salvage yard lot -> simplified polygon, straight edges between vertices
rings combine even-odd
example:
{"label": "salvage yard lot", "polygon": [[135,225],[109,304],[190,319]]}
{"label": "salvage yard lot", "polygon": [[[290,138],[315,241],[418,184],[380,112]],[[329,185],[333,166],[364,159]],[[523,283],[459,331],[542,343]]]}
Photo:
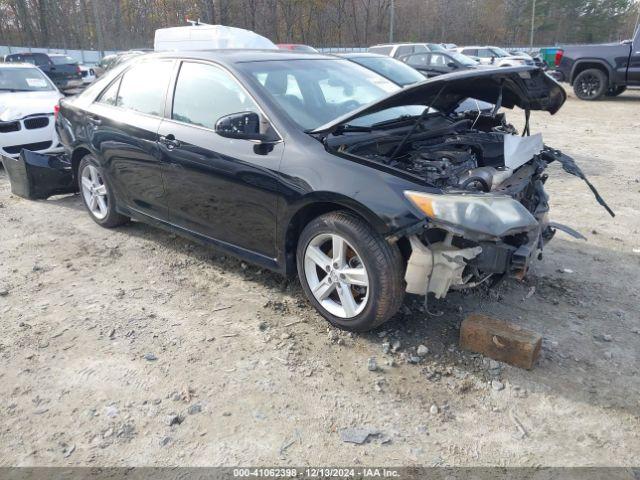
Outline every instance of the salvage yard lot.
{"label": "salvage yard lot", "polygon": [[[524,282],[507,281],[495,290],[450,294],[445,301],[429,305],[432,311],[443,310],[443,316],[428,316],[416,300],[408,298],[399,316],[371,333],[355,335],[333,329],[308,305],[297,283],[137,222],[111,231],[98,227],[85,212],[78,196],[56,197],[48,201],[31,202],[11,195],[7,175],[0,169],[0,314],[2,329],[0,383],[0,465],[272,465],[276,464],[449,465],[637,465],[640,448],[640,233],[640,91],[599,102],[583,102],[571,97],[557,116],[534,112],[531,131],[541,131],[547,143],[572,154],[617,214],[614,220],[596,203],[585,184],[552,165],[548,184],[553,220],[575,227],[589,239],[585,244],[559,233]],[[457,349],[460,321],[474,311],[513,321],[544,335],[541,358],[532,371],[519,370]],[[373,433],[364,445],[343,443],[344,428],[368,428]],[[418,345],[428,346],[428,354],[416,357]],[[369,371],[373,356],[378,370]]]}

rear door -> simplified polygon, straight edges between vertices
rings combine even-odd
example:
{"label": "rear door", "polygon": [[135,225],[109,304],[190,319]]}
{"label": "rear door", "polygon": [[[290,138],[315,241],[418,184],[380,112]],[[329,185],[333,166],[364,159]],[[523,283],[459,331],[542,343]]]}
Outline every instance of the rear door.
{"label": "rear door", "polygon": [[160,155],[157,148],[158,131],[165,108],[166,96],[175,62],[169,59],[148,61],[137,63],[127,70],[104,90],[95,103],[90,106],[85,121],[88,127],[90,141],[93,147],[100,155],[109,178],[116,190],[117,198],[123,205],[137,213],[165,221],[168,216],[167,201],[162,176]]}
{"label": "rear door", "polygon": [[278,172],[284,146],[279,140],[267,146],[250,141],[225,138],[215,133],[215,125],[220,117],[245,111],[254,111],[262,117],[262,131],[272,133],[274,140],[278,137],[253,99],[234,76],[221,67],[207,62],[183,61],[177,74],[170,116],[162,122],[159,132],[159,146],[165,162],[165,176],[171,222],[191,232],[275,259],[276,210],[279,191]]}

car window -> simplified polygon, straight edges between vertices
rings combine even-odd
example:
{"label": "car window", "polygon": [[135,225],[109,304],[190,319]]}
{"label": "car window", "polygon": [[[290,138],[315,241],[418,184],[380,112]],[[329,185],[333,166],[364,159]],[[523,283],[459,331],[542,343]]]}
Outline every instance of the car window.
{"label": "car window", "polygon": [[409,54],[413,52],[413,46],[409,45],[402,45],[397,48],[397,49],[394,55],[395,56],[397,57]]}
{"label": "car window", "polygon": [[407,57],[406,59],[406,63],[411,66],[416,68],[425,67],[430,64],[430,60],[431,54],[415,54]]}
{"label": "car window", "polygon": [[478,49],[478,52],[476,56],[480,57],[481,58],[489,58],[494,57],[496,56],[494,52],[493,52],[489,49],[484,48],[482,49]]}
{"label": "car window", "polygon": [[372,53],[376,53],[384,55],[390,55],[391,52],[393,47],[391,46],[380,46],[378,47],[372,47],[368,48],[368,51]]}
{"label": "car window", "polygon": [[102,103],[107,105],[116,106],[117,100],[118,89],[120,85],[120,78],[114,82],[102,93],[98,99],[98,103]]}
{"label": "car window", "polygon": [[173,65],[173,61],[156,61],[154,62],[144,62],[133,67],[125,72],[122,78],[117,100],[117,106],[146,114],[157,116],[162,116],[163,112],[166,93],[172,70]]}
{"label": "car window", "polygon": [[462,50],[463,55],[476,56],[477,58],[478,54],[478,49],[466,49]]}
{"label": "car window", "polygon": [[[262,88],[265,95],[271,97],[302,129],[314,129],[340,116],[398,90],[399,86],[369,69],[345,59],[327,59],[322,57],[318,59],[305,59],[281,61],[257,61],[238,64],[240,68],[257,80],[257,87]],[[300,96],[291,94],[289,76],[295,79]]]}
{"label": "car window", "polygon": [[77,63],[76,60],[69,56],[63,55],[53,55],[49,57],[54,65],[62,65],[73,64]]}
{"label": "car window", "polygon": [[175,89],[171,118],[183,122],[212,129],[220,118],[227,115],[247,111],[259,111],[256,105],[253,101],[230,74],[218,67],[200,63],[184,62],[180,69]]}
{"label": "car window", "polygon": [[444,55],[436,53],[435,53],[431,55],[431,65],[433,66],[440,67],[444,67],[446,66],[448,62],[448,58]]}

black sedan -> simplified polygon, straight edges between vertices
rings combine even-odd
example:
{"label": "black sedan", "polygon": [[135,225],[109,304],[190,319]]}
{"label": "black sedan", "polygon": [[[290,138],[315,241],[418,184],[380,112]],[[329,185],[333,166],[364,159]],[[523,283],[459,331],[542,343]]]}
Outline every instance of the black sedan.
{"label": "black sedan", "polygon": [[475,69],[479,67],[479,63],[471,58],[456,52],[428,52],[424,53],[417,53],[401,57],[400,60],[410,66],[417,70],[427,77],[431,77],[460,70]]}
{"label": "black sedan", "polygon": [[[500,112],[456,112],[458,105],[470,96],[505,107],[556,112],[566,100],[562,88],[537,68],[523,67],[455,73],[403,88],[350,61],[330,56],[271,51],[232,51],[150,54],[113,69],[79,96],[61,100],[56,126],[70,159],[69,167],[90,216],[102,227],[115,227],[133,219],[159,226],[287,275],[297,272],[306,295],[321,314],[336,326],[359,331],[370,329],[390,318],[402,304],[404,293],[445,295],[450,288],[467,288],[493,275],[523,275],[532,259],[554,232],[547,222],[548,204],[543,188],[546,164],[555,159],[568,166],[572,159],[542,146],[539,136],[519,136]],[[37,165],[40,180],[53,165],[25,151],[22,162]],[[8,163],[13,185],[18,167]]]}

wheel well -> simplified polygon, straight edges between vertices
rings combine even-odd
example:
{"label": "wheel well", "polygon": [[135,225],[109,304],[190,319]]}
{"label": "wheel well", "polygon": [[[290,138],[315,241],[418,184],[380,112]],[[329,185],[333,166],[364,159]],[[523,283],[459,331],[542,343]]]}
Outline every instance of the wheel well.
{"label": "wheel well", "polygon": [[91,153],[89,150],[83,147],[78,147],[73,153],[71,158],[72,168],[73,174],[75,179],[77,179],[78,169],[80,161],[87,155]]}
{"label": "wheel well", "polygon": [[605,66],[598,62],[593,62],[585,61],[587,62],[582,62],[577,65],[574,70],[572,74],[571,82],[572,86],[576,77],[582,72],[588,69],[597,69],[602,71],[606,76],[609,81],[609,72]]}
{"label": "wheel well", "polygon": [[319,202],[307,205],[296,212],[289,222],[285,236],[285,250],[286,272],[291,275],[295,274],[297,269],[296,264],[296,253],[300,234],[308,223],[319,216],[330,212],[339,211],[344,211],[354,215],[366,222],[367,219],[354,210],[339,204],[330,202]]}

